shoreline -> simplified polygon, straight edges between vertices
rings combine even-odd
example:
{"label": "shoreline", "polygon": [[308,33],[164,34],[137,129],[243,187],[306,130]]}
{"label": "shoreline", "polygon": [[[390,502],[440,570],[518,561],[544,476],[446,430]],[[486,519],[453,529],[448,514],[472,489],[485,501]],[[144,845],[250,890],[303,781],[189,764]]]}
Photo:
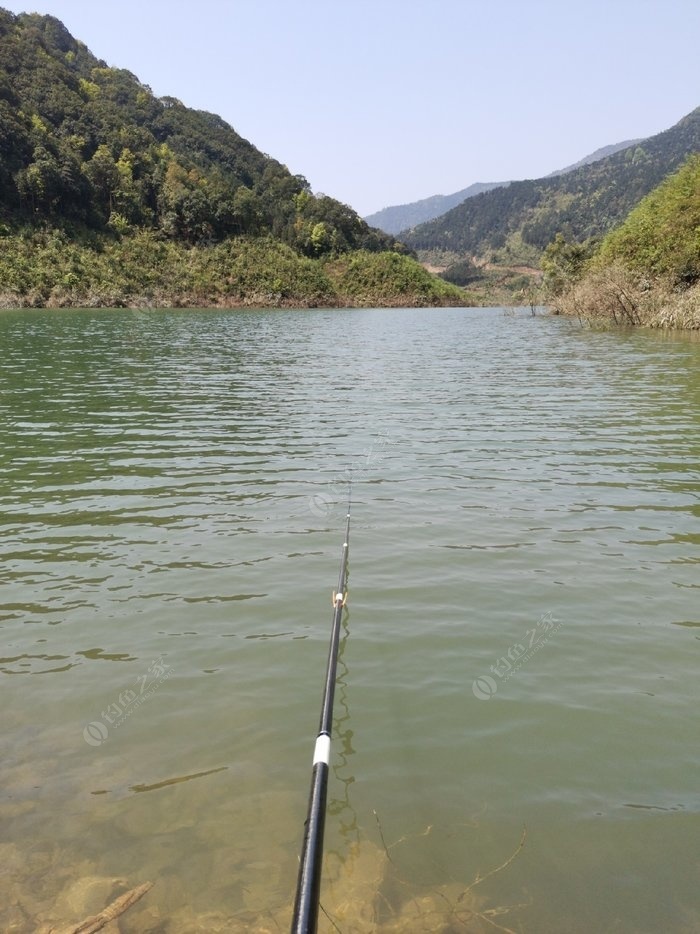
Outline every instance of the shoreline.
{"label": "shoreline", "polygon": [[414,296],[397,296],[391,300],[356,299],[333,296],[304,300],[273,296],[253,295],[247,297],[167,296],[150,297],[142,296],[111,296],[105,299],[94,295],[77,297],[73,300],[55,299],[50,298],[46,301],[36,300],[29,296],[0,294],[0,311],[83,309],[99,310],[104,309],[145,310],[181,309],[196,310],[209,309],[232,310],[259,309],[280,310],[367,308],[400,308],[481,307],[455,301],[430,302],[418,299]]}

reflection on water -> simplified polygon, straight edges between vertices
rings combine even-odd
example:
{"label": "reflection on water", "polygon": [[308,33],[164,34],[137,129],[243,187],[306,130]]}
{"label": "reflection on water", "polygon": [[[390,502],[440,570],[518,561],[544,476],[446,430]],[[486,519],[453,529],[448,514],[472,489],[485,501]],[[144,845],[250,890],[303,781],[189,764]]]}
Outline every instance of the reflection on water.
{"label": "reflection on water", "polygon": [[[341,643],[327,828],[322,931],[511,930],[530,932],[685,932],[700,927],[697,703],[700,414],[700,343],[678,335],[591,332],[569,321],[489,310],[381,310],[0,313],[0,537],[0,681],[3,691],[0,930],[28,932],[50,923],[75,924],[146,880],[156,885],[118,920],[122,933],[285,929],[291,910],[326,655],[348,476],[353,478],[352,590]],[[541,621],[557,621],[544,639]]]}
{"label": "reflection on water", "polygon": [[333,816],[338,835],[343,839],[343,849],[335,854],[342,860],[342,854],[347,848],[348,844],[361,844],[358,816],[351,803],[351,787],[356,779],[351,773],[352,757],[355,753],[353,746],[353,733],[350,707],[349,672],[345,657],[347,643],[350,633],[351,610],[346,606],[341,623],[341,637],[339,642],[334,703],[334,725],[333,738],[334,760],[332,768],[333,781],[327,805],[327,814]]}

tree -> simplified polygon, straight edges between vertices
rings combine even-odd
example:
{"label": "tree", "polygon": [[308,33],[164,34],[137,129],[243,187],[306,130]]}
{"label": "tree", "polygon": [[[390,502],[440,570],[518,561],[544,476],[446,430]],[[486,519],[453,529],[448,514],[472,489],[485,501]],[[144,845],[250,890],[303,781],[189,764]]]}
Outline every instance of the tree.
{"label": "tree", "polygon": [[325,223],[321,221],[315,224],[312,229],[310,235],[310,241],[313,252],[318,255],[328,252],[331,243],[331,239],[329,232]]}
{"label": "tree", "polygon": [[119,186],[120,178],[119,170],[110,150],[105,144],[100,144],[91,159],[83,167],[83,171],[93,187],[94,199],[97,205],[108,219],[113,209],[113,197]]}
{"label": "tree", "polygon": [[556,237],[545,249],[541,263],[544,276],[543,283],[548,295],[555,296],[561,295],[565,288],[578,280],[584,271],[586,262],[592,255],[594,246],[593,242],[579,243],[567,241],[561,233],[557,233]]}
{"label": "tree", "polygon": [[32,213],[42,212],[50,213],[57,204],[61,194],[62,182],[59,165],[53,154],[43,146],[37,146],[33,153],[33,160],[28,166],[17,173],[17,186],[21,197],[29,203]]}

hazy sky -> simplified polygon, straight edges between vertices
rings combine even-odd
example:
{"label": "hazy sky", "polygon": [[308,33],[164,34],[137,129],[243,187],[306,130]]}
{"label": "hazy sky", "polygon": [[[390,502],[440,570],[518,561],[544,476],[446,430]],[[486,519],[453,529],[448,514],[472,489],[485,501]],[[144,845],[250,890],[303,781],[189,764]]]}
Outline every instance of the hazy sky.
{"label": "hazy sky", "polygon": [[448,194],[476,182],[538,177],[572,163],[603,145],[660,132],[700,105],[700,0],[196,0],[0,0],[0,5],[14,12],[35,11],[54,15],[100,59],[133,72],[159,96],[173,95],[189,106],[221,114],[243,137],[308,179],[313,189],[347,202],[362,214],[436,194]]}

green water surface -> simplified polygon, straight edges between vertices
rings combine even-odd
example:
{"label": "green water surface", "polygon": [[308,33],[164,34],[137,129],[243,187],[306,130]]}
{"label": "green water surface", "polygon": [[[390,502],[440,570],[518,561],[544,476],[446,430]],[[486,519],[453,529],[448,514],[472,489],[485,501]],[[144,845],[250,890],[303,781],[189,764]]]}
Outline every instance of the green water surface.
{"label": "green water surface", "polygon": [[[29,311],[0,313],[0,687],[0,856],[6,871],[0,894],[0,930],[30,932],[49,917],[68,923],[107,899],[110,878],[124,887],[155,880],[153,892],[121,919],[122,932],[216,930],[221,917],[246,929],[276,930],[293,897],[343,532],[348,477],[353,481],[350,590],[339,669],[326,850],[341,876],[360,851],[371,868],[353,891],[356,920],[346,921],[328,888],[322,895],[340,930],[376,930],[398,919],[410,899],[453,899],[479,876],[503,866],[475,889],[482,911],[513,906],[492,919],[503,928],[525,932],[683,932],[700,930],[700,784],[698,655],[700,651],[700,343],[687,336],[581,330],[577,322],[496,309],[282,311]],[[468,929],[453,919],[434,930],[495,930],[475,914]]]}

